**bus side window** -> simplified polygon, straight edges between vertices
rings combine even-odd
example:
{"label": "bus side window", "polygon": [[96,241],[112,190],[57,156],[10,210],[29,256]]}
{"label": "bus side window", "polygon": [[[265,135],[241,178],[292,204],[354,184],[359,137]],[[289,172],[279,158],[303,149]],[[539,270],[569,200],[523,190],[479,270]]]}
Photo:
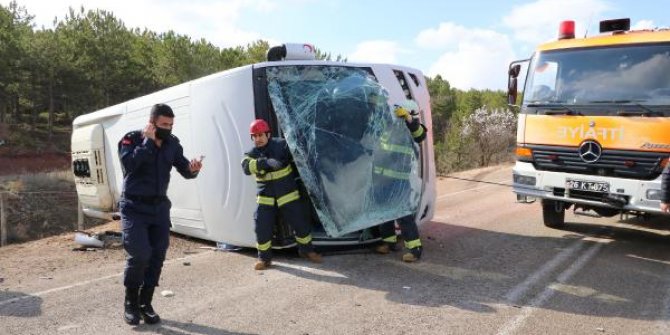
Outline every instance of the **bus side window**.
{"label": "bus side window", "polygon": [[408,73],[408,74],[414,83],[416,87],[420,87],[420,83],[417,76],[416,75],[412,73]]}
{"label": "bus side window", "polygon": [[402,71],[397,70],[393,70],[394,74],[398,81],[404,93],[406,99],[413,100],[413,98],[408,84],[404,74]]}

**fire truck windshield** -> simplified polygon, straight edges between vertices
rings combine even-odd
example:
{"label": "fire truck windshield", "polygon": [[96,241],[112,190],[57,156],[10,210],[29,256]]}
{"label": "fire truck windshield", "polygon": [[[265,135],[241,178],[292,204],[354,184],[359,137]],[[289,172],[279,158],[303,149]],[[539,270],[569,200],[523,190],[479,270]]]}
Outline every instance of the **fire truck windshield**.
{"label": "fire truck windshield", "polygon": [[544,51],[536,53],[531,62],[524,94],[525,113],[542,107],[567,106],[572,110],[577,110],[585,115],[616,113],[623,106],[631,106],[647,112],[662,109],[664,113],[670,106],[670,44],[639,44],[633,45]]}

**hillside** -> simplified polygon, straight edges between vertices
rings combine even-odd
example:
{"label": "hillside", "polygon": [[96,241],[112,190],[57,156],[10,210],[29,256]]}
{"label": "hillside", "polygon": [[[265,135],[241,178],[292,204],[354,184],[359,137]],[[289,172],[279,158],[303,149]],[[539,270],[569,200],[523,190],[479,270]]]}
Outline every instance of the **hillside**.
{"label": "hillside", "polygon": [[46,128],[39,125],[32,129],[26,125],[9,125],[0,123],[0,176],[68,169],[70,164],[70,145],[71,127],[54,127],[53,133],[50,137]]}

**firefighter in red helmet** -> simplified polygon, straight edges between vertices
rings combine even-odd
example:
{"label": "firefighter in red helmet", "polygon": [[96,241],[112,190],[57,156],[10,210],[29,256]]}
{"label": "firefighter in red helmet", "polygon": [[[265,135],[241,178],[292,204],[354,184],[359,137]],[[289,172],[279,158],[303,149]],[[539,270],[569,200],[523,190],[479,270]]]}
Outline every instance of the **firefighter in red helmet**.
{"label": "firefighter in red helmet", "polygon": [[242,167],[246,175],[255,175],[257,183],[257,209],[255,213],[255,231],[257,240],[258,258],[254,268],[258,270],[267,269],[271,264],[272,233],[278,211],[285,221],[290,224],[295,233],[299,255],[319,264],[322,260],[320,255],[313,250],[311,233],[310,214],[305,202],[301,201],[296,180],[297,174],[292,164],[292,158],[285,139],[271,138],[271,131],[267,121],[258,118],[250,124],[250,135],[255,147],[247,153],[242,161]]}

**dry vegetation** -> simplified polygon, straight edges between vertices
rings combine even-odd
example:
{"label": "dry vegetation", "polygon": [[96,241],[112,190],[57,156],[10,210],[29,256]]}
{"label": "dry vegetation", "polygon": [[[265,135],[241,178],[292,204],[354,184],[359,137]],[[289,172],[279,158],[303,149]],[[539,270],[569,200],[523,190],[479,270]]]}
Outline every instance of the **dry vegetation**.
{"label": "dry vegetation", "polygon": [[68,171],[63,171],[0,177],[0,191],[10,192],[5,204],[8,229],[8,243],[15,243],[38,239],[77,229],[77,199],[72,174]]}

